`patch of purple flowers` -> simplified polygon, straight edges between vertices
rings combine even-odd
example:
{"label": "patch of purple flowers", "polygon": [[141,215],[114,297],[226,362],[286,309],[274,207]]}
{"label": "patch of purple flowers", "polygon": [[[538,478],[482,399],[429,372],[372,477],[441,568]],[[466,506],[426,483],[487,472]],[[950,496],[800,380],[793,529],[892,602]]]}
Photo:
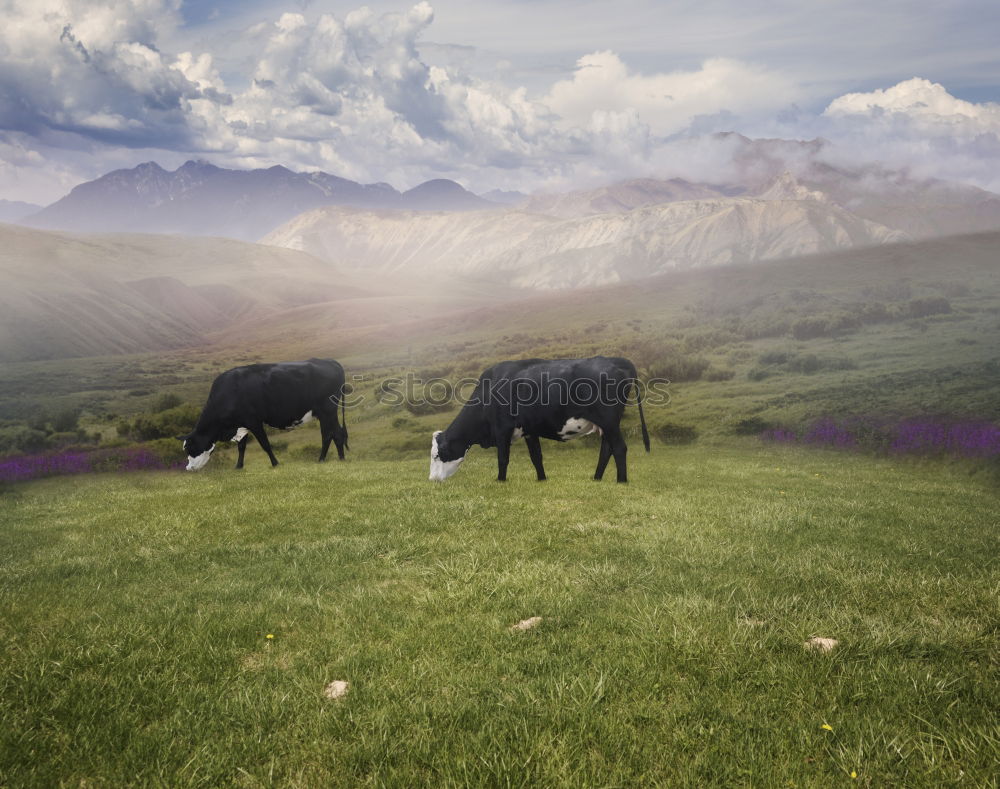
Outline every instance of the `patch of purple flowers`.
{"label": "patch of purple flowers", "polygon": [[90,451],[68,450],[52,453],[11,457],[0,459],[0,482],[18,482],[50,476],[97,472],[143,471],[183,468],[183,461],[166,462],[158,455],[146,447],[126,447]]}
{"label": "patch of purple flowers", "polygon": [[878,450],[901,454],[950,455],[968,458],[1000,458],[1000,426],[987,422],[956,422],[925,420],[910,420],[898,422],[881,422],[870,419],[847,419],[839,421],[827,418],[800,429],[774,428],[762,432],[759,437],[765,441],[784,444],[805,444],[830,448]]}

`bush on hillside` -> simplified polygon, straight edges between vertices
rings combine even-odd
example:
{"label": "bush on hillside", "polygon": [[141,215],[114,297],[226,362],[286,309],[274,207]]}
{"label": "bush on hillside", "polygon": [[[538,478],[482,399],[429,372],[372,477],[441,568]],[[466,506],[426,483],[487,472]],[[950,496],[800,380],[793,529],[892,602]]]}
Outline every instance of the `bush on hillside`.
{"label": "bush on hillside", "polygon": [[734,432],[736,435],[749,436],[755,436],[760,434],[765,431],[773,429],[775,427],[772,423],[755,416],[738,421],[734,427]]}
{"label": "bush on hillside", "polygon": [[131,424],[127,422],[119,422],[117,429],[119,436],[131,438],[138,441],[151,441],[157,439],[170,438],[189,433],[196,423],[201,411],[195,406],[187,404],[171,408],[161,412],[137,417]]}
{"label": "bush on hillside", "polygon": [[165,393],[158,398],[153,408],[153,413],[160,413],[177,407],[183,404],[182,398],[172,393]]}
{"label": "bush on hillside", "polygon": [[691,382],[699,380],[708,368],[710,364],[708,360],[701,357],[684,354],[678,351],[666,351],[647,367],[649,378],[665,379],[673,383],[686,382]]}
{"label": "bush on hillside", "polygon": [[722,382],[732,380],[735,376],[735,371],[731,369],[710,368],[703,378],[710,382]]}
{"label": "bush on hillside", "polygon": [[71,408],[59,411],[52,420],[52,429],[56,432],[64,433],[77,430],[79,423],[79,418],[81,413],[79,409]]}
{"label": "bush on hillside", "polygon": [[654,435],[665,444],[678,445],[683,445],[692,443],[697,440],[698,434],[697,429],[691,426],[669,423],[665,423],[653,428]]}
{"label": "bush on hillside", "polygon": [[943,297],[931,297],[933,298],[915,299],[910,301],[907,306],[907,313],[910,318],[921,318],[933,315],[952,313],[952,307],[948,299]]}

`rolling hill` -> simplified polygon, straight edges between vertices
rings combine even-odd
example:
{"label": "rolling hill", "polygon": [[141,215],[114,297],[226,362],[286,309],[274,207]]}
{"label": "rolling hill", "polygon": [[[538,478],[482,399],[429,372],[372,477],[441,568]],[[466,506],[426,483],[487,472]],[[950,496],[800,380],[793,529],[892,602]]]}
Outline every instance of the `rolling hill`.
{"label": "rolling hill", "polygon": [[236,325],[260,323],[271,316],[313,304],[336,305],[337,321],[389,323],[412,316],[414,310],[429,309],[447,296],[451,307],[491,301],[499,296],[497,290],[452,287],[435,289],[425,277],[418,283],[401,277],[391,281],[368,279],[301,252],[219,238],[194,238],[148,235],[76,235],[0,224],[0,361],[52,359],[197,347],[208,343],[210,335]]}

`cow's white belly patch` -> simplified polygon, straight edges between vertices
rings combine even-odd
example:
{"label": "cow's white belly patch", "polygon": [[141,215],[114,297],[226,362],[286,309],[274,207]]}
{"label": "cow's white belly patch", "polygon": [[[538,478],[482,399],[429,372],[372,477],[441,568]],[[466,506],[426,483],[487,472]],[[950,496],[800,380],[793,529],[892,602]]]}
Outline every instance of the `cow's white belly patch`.
{"label": "cow's white belly patch", "polygon": [[248,428],[243,427],[239,427],[231,441],[237,443],[247,436],[249,432]]}
{"label": "cow's white belly patch", "polygon": [[598,430],[597,426],[592,422],[588,420],[580,418],[569,418],[559,433],[561,440],[567,440],[590,434]]}

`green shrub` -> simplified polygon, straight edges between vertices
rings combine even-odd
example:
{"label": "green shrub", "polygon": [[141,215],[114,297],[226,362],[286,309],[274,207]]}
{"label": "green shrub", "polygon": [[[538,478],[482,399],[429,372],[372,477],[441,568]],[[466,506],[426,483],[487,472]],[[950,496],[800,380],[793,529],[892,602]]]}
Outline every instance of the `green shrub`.
{"label": "green shrub", "polygon": [[15,454],[37,452],[52,447],[49,436],[46,432],[23,425],[15,425],[0,429],[0,453],[7,454]]}
{"label": "green shrub", "polygon": [[666,351],[651,363],[647,367],[649,378],[665,379],[674,383],[698,381],[709,367],[709,361],[701,357],[687,355],[677,351]]}
{"label": "green shrub", "polygon": [[763,353],[759,358],[759,363],[764,365],[779,364],[783,364],[787,363],[789,356],[788,352],[774,351]]}
{"label": "green shrub", "polygon": [[160,413],[177,407],[182,405],[183,401],[180,397],[172,393],[165,393],[158,398],[153,408],[153,413]]}
{"label": "green shrub", "polygon": [[821,360],[814,354],[805,354],[792,359],[788,365],[788,369],[797,372],[809,374],[817,372],[823,367]]}
{"label": "green shrub", "polygon": [[692,426],[682,425],[671,423],[665,423],[653,428],[654,435],[666,444],[681,445],[693,443],[698,438],[698,430]]}
{"label": "green shrub", "polygon": [[931,297],[933,298],[915,299],[910,301],[907,306],[907,313],[910,318],[923,318],[931,315],[951,313],[952,309],[951,305],[948,299],[943,297]]}
{"label": "green shrub", "polygon": [[80,409],[64,409],[57,413],[52,421],[53,430],[60,433],[75,431],[78,427],[80,414]]}
{"label": "green shrub", "polygon": [[200,414],[199,409],[191,404],[182,405],[151,415],[144,415],[139,417],[130,425],[126,424],[126,432],[122,432],[122,422],[117,428],[119,435],[127,435],[137,441],[150,441],[163,438],[171,438],[188,433],[192,430]]}
{"label": "green shrub", "polygon": [[773,424],[755,416],[740,420],[734,427],[734,432],[736,435],[751,436],[758,435],[767,430],[775,428]]}

